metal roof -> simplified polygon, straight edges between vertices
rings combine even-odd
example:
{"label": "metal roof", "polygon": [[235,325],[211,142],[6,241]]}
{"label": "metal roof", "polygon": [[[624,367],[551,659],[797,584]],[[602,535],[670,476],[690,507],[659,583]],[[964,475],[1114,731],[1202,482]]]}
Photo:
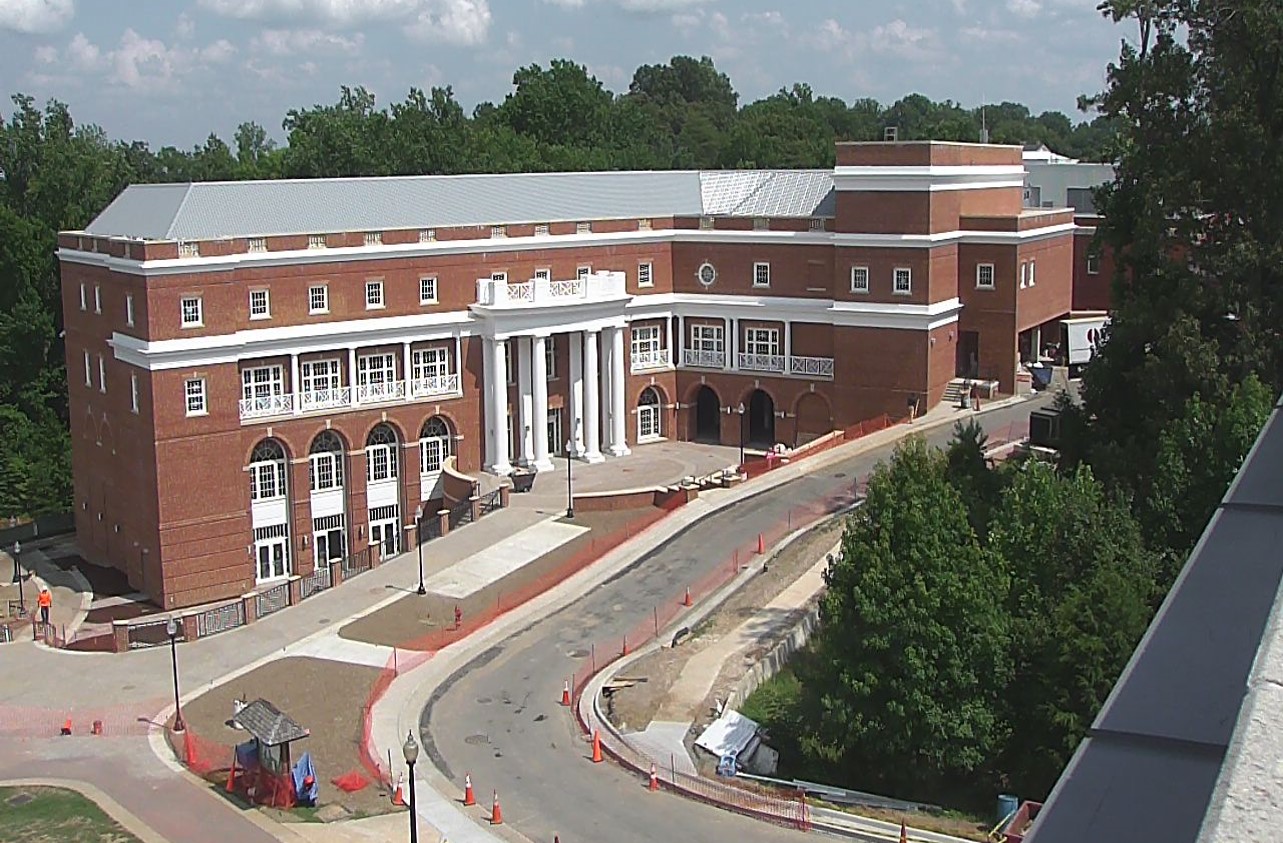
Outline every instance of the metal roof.
{"label": "metal roof", "polygon": [[[1252,745],[1242,743],[1241,732],[1250,728],[1253,716],[1244,703],[1253,687],[1258,650],[1268,647],[1267,624],[1279,610],[1283,557],[1277,550],[1283,529],[1283,485],[1277,481],[1283,466],[1283,418],[1276,408],[1107,701],[1038,816],[1028,843],[1165,841],[1274,839],[1283,820],[1283,808],[1271,799],[1265,819],[1236,815],[1235,836],[1200,838],[1200,829],[1208,819],[1225,826],[1225,793],[1234,793],[1238,757]],[[1258,767],[1274,768],[1276,753]],[[1277,732],[1277,720],[1270,720],[1270,731]]]}
{"label": "metal roof", "polygon": [[248,705],[232,717],[232,722],[242,727],[265,746],[277,746],[308,737],[309,731],[281,712],[271,703],[263,699],[258,699]]}
{"label": "metal roof", "polygon": [[221,182],[128,186],[85,230],[87,234],[154,240],[196,240],[217,238],[591,220],[710,215],[810,217],[833,215],[832,178],[830,171],[748,171],[726,172],[673,171],[498,174]]}

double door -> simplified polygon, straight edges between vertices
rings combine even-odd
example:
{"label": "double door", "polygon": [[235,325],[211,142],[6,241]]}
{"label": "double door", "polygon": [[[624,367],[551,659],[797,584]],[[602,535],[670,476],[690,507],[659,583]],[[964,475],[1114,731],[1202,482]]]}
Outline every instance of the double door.
{"label": "double door", "polygon": [[256,542],[257,580],[261,582],[285,578],[291,574],[290,569],[288,551],[288,537],[277,537]]}
{"label": "double door", "polygon": [[399,553],[399,519],[394,516],[371,520],[369,528],[370,545],[379,547],[380,560],[385,560]]}

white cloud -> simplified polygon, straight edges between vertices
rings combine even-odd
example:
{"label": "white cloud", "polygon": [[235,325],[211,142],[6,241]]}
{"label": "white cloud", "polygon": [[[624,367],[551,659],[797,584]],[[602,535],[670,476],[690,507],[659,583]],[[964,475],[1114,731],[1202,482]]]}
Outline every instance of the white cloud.
{"label": "white cloud", "polygon": [[363,33],[355,33],[351,38],[335,33],[329,33],[314,29],[289,30],[285,29],[265,29],[252,39],[251,46],[255,50],[278,56],[287,56],[301,53],[314,54],[332,54],[355,55],[361,51],[364,41]]}
{"label": "white cloud", "polygon": [[99,66],[100,52],[98,47],[89,41],[83,33],[77,33],[68,46],[67,53],[70,62],[76,69],[85,70],[94,70]]}
{"label": "white cloud", "polygon": [[655,14],[677,12],[709,3],[715,0],[544,0],[545,3],[571,9],[583,8],[588,2],[603,3],[614,6],[625,11],[644,14]]}
{"label": "white cloud", "polygon": [[182,40],[190,39],[194,34],[195,30],[195,23],[189,15],[185,12],[180,14],[176,22],[175,29],[175,33],[176,37]]}
{"label": "white cloud", "polygon": [[1042,9],[1042,3],[1038,0],[1007,0],[1006,6],[1011,13],[1024,18],[1031,18],[1037,15]]}
{"label": "white cloud", "polygon": [[908,24],[903,19],[896,19],[887,24],[875,27],[870,34],[870,48],[879,52],[886,52],[912,58],[924,57],[935,42],[935,31],[931,29],[914,27]]}
{"label": "white cloud", "polygon": [[981,26],[964,27],[959,33],[963,40],[982,43],[1013,43],[1021,40],[1019,33],[1006,29],[992,29]]}
{"label": "white cloud", "polygon": [[35,59],[42,64],[51,64],[56,62],[58,57],[58,52],[56,48],[46,45],[37,47],[34,53]]}
{"label": "white cloud", "polygon": [[0,4],[0,29],[8,29],[23,33],[34,34],[45,34],[54,32],[62,28],[75,15],[74,0],[3,0]]}
{"label": "white cloud", "polygon": [[51,47],[37,51],[37,57],[43,62],[63,58],[63,70],[71,73],[60,78],[63,84],[76,85],[86,77],[131,89],[165,92],[176,91],[181,80],[194,72],[228,62],[238,51],[229,40],[220,39],[202,47],[168,46],[162,41],[142,36],[131,28],[126,28],[116,48],[105,51],[81,33],[77,33],[61,52]]}
{"label": "white cloud", "polygon": [[428,0],[417,13],[415,21],[406,28],[407,34],[416,40],[461,45],[476,45],[485,42],[492,20],[488,0]]}
{"label": "white cloud", "polygon": [[407,34],[417,40],[467,45],[485,42],[492,20],[489,0],[199,0],[201,6],[219,15],[240,19],[284,22],[305,21],[310,25],[325,28],[340,28],[381,23],[398,23],[403,25]]}
{"label": "white cloud", "polygon": [[220,39],[201,49],[198,55],[204,61],[213,64],[217,64],[222,63],[228,60],[237,52],[237,48],[226,39]]}

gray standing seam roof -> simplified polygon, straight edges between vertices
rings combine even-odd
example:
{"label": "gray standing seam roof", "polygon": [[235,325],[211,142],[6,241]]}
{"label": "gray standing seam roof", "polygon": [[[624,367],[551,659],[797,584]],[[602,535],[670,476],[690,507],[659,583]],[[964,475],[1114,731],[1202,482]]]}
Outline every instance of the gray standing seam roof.
{"label": "gray standing seam roof", "polygon": [[1276,601],[1283,572],[1283,557],[1278,550],[1283,528],[1283,485],[1278,480],[1283,463],[1283,414],[1276,408],[1178,579],[1086,737],[1071,760],[1035,822],[1027,843],[1097,843],[1150,841],[1195,843],[1210,807],[1249,686],[1249,678]]}
{"label": "gray standing seam roof", "polygon": [[128,186],[85,230],[87,234],[154,240],[192,240],[239,237],[591,220],[710,215],[807,217],[832,215],[832,174],[828,171],[649,171],[639,172],[535,173],[225,182]]}
{"label": "gray standing seam roof", "polygon": [[257,699],[232,717],[232,722],[241,726],[265,746],[277,746],[308,737],[309,731],[284,714],[271,703],[263,699]]}

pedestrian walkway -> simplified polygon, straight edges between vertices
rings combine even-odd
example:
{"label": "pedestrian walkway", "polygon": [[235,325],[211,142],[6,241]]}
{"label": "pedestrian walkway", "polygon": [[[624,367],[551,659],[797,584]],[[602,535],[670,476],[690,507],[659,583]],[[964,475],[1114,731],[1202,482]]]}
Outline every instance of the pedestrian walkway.
{"label": "pedestrian walkway", "polygon": [[425,581],[427,591],[449,598],[464,599],[503,579],[528,564],[583,534],[589,532],[588,528],[554,520],[547,520],[531,526],[472,555],[465,563],[452,566],[434,575]]}
{"label": "pedestrian walkway", "polygon": [[688,752],[684,741],[692,726],[692,721],[670,721],[657,719],[652,721],[646,728],[638,732],[626,734],[628,743],[645,755],[658,761],[668,759],[670,769],[690,775],[697,775],[698,771]]}
{"label": "pedestrian walkway", "polygon": [[287,648],[283,654],[296,657],[308,657],[351,664],[363,665],[380,669],[384,668],[392,659],[393,648],[345,638],[339,635],[337,631],[331,631],[295,646]]}

